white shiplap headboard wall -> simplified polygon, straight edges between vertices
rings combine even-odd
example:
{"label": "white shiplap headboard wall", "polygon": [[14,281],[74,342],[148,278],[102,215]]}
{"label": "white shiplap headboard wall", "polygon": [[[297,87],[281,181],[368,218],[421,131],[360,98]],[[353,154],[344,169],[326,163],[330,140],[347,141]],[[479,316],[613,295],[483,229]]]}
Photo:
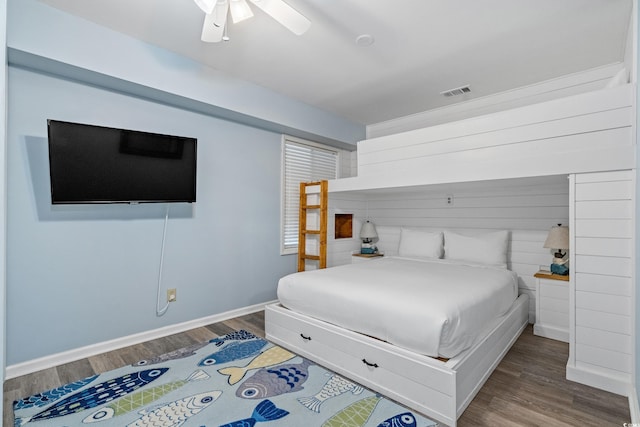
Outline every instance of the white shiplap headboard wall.
{"label": "white shiplap headboard wall", "polygon": [[[569,219],[569,182],[566,176],[480,182],[379,192],[343,192],[330,194],[329,210],[328,265],[332,266],[351,263],[351,253],[359,249],[360,242],[358,235],[362,222],[368,217],[376,225],[379,237],[378,248],[390,256],[397,253],[401,226],[436,231],[448,229],[471,235],[494,230],[511,230],[509,268],[519,275],[520,292],[530,294],[530,318],[533,322],[535,311],[535,280],[533,275],[541,265],[548,265],[552,257],[550,250],[542,247],[549,228],[558,223],[567,224]],[[354,214],[353,238],[335,240],[334,233],[334,213],[350,213]],[[446,204],[449,197],[453,199],[453,204]]]}
{"label": "white shiplap headboard wall", "polygon": [[635,85],[623,85],[468,119],[358,142],[358,176],[329,182],[329,192],[336,192],[378,189],[492,180],[631,169],[635,168]]}

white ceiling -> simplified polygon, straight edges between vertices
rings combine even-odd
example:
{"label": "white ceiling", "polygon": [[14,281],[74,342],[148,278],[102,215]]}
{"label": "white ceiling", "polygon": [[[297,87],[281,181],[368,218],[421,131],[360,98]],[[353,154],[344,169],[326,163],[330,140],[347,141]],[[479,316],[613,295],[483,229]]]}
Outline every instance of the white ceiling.
{"label": "white ceiling", "polygon": [[[592,68],[623,61],[632,0],[286,0],[289,4],[312,21],[311,29],[302,36],[294,35],[256,7],[252,7],[255,17],[229,27],[230,42],[210,44],[199,41],[205,15],[192,0],[41,0],[42,2],[206,64],[214,68],[363,124],[370,124],[516,88]],[[463,97],[445,98],[438,92],[469,84],[473,92]],[[371,34],[376,41],[369,47],[358,47],[354,41],[360,34]]]}

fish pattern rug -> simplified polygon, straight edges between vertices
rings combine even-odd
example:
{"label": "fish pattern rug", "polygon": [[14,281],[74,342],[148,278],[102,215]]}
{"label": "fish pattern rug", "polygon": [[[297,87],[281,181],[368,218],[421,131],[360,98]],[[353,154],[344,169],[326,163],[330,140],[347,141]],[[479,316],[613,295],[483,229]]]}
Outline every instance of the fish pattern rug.
{"label": "fish pattern rug", "polygon": [[15,426],[40,427],[77,427],[90,425],[109,427],[188,427],[267,427],[418,427],[437,426],[434,422],[309,361],[246,331],[241,330],[214,339],[209,342],[194,345],[122,368],[94,376],[25,398],[14,402]]}

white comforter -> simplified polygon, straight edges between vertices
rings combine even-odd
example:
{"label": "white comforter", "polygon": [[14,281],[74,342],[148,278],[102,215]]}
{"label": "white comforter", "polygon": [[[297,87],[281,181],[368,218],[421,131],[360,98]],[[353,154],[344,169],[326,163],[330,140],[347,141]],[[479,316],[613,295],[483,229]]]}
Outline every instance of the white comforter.
{"label": "white comforter", "polygon": [[282,305],[290,309],[333,324],[383,340],[415,352],[429,356],[451,358],[472,345],[492,320],[506,313],[517,296],[517,275],[509,270],[484,266],[459,263],[445,260],[422,260],[394,257],[386,257],[375,260],[325,269],[291,274],[280,279],[278,287],[278,297]]}

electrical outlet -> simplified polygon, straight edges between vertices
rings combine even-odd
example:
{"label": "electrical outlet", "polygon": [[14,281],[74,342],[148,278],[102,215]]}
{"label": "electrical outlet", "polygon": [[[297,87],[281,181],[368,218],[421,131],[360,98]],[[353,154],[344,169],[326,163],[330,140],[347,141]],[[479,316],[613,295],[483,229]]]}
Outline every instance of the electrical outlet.
{"label": "electrical outlet", "polygon": [[170,302],[175,302],[177,299],[177,288],[167,289],[167,301]]}
{"label": "electrical outlet", "polygon": [[449,205],[453,205],[454,199],[453,195],[451,194],[450,194],[446,196],[446,204]]}

